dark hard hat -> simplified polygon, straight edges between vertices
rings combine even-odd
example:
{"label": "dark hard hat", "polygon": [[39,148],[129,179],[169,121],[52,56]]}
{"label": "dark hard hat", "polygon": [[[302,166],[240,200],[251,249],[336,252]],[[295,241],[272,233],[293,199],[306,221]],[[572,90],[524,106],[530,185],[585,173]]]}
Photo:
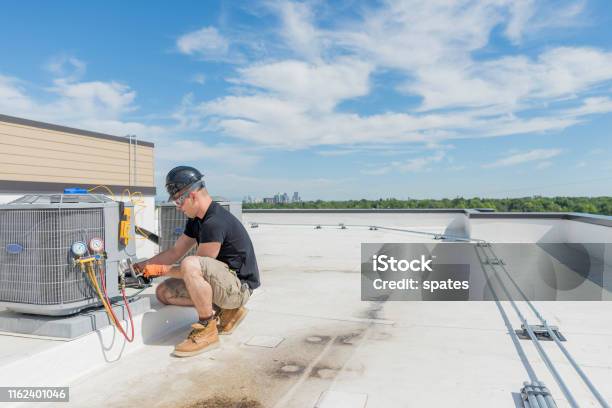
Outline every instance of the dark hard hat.
{"label": "dark hard hat", "polygon": [[166,188],[171,198],[184,189],[200,181],[201,181],[202,187],[204,187],[203,175],[195,168],[187,166],[178,166],[171,170],[166,177]]}

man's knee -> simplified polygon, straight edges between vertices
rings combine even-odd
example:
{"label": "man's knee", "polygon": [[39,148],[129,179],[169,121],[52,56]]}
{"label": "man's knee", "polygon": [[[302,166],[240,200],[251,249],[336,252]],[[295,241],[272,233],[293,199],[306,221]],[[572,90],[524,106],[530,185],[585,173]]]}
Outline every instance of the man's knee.
{"label": "man's knee", "polygon": [[197,270],[201,270],[202,266],[202,265],[200,261],[200,257],[196,256],[187,256],[181,261],[180,265],[180,269],[183,271]]}
{"label": "man's knee", "polygon": [[211,284],[208,267],[208,261],[214,258],[204,257],[190,256],[185,258],[181,262],[180,268],[182,273],[182,278],[188,287],[193,282],[201,282],[203,278],[203,281]]}
{"label": "man's knee", "polygon": [[205,281],[209,282],[209,270],[208,266],[211,261],[216,261],[216,259],[209,257],[187,256],[181,263],[181,270],[183,274],[183,278],[196,277],[203,277]]}
{"label": "man's knee", "polygon": [[167,288],[163,281],[162,284],[161,282],[157,287],[155,293],[157,298],[162,304],[169,305],[169,303],[166,296],[167,292]]}
{"label": "man's knee", "polygon": [[201,276],[202,265],[201,265],[199,257],[195,256],[188,256],[183,259],[180,264],[180,268],[183,278],[187,278],[200,275]]}

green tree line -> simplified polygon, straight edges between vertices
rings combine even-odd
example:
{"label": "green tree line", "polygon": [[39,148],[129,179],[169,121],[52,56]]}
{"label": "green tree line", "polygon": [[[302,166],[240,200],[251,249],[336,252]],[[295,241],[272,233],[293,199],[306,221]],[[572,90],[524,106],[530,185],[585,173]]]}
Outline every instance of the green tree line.
{"label": "green tree line", "polygon": [[605,215],[612,215],[612,197],[607,196],[599,197],[552,197],[532,196],[534,197],[510,198],[497,199],[491,198],[467,198],[459,197],[452,199],[407,199],[403,200],[392,198],[372,200],[323,201],[325,200],[306,201],[284,204],[250,203],[243,203],[243,208],[248,209],[290,208],[317,209],[398,209],[405,208],[410,209],[435,208],[454,209],[477,208],[490,208],[500,212],[575,212]]}

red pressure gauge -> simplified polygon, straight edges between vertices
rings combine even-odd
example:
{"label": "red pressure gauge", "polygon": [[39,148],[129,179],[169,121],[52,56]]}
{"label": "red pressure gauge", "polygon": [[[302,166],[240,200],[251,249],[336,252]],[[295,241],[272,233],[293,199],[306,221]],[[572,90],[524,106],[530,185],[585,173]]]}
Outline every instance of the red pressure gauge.
{"label": "red pressure gauge", "polygon": [[89,248],[92,252],[96,253],[100,253],[104,251],[104,243],[102,239],[98,238],[92,238],[89,242]]}

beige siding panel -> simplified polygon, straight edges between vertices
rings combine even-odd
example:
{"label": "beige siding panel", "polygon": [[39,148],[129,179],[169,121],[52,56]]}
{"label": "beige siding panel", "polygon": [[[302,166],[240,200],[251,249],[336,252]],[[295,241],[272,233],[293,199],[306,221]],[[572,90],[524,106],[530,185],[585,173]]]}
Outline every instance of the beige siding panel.
{"label": "beige siding panel", "polygon": [[[87,183],[87,181],[79,181],[93,179],[100,180],[105,184],[112,184],[125,185],[130,184],[129,178],[127,174],[122,174],[92,171],[83,171],[44,166],[38,166],[33,168],[31,165],[0,163],[0,180],[21,180],[40,181],[40,177],[45,177],[47,181],[60,183],[69,179],[75,183]],[[133,184],[152,187],[154,183],[153,175],[138,175],[138,182]],[[27,176],[27,178],[15,178],[19,175]]]}
{"label": "beige siding panel", "polygon": [[[127,173],[129,165],[132,169],[134,164],[128,160],[115,157],[109,158],[90,155],[77,155],[73,153],[58,151],[51,151],[44,149],[34,149],[30,147],[7,145],[0,143],[0,162],[6,161],[12,163],[39,163],[39,159],[53,159],[68,163],[72,163],[71,166],[78,164],[83,165],[96,164],[100,164],[113,167],[113,170],[122,169]],[[137,156],[137,172],[153,172],[153,161],[149,158],[143,159]]]}
{"label": "beige siding panel", "polygon": [[[33,127],[9,123],[0,121],[0,134],[13,135],[44,140],[53,140],[70,144],[75,144],[75,143],[94,146],[106,149],[115,150],[123,146],[128,146],[127,138],[123,141],[113,140],[72,133],[62,132],[54,130]],[[148,146],[142,146],[140,147],[151,148]]]}
{"label": "beige siding panel", "polygon": [[[134,169],[133,154],[136,146],[120,141],[110,140],[15,124],[0,122],[0,180],[26,181],[115,185],[130,185],[130,172]],[[148,187],[154,187],[154,149],[149,146],[137,146],[136,160],[137,164],[136,173],[137,181],[131,174],[132,184]]]}
{"label": "beige siding panel", "polygon": [[[92,172],[124,177],[128,176],[127,166],[123,167],[119,167],[105,164],[89,163],[82,163],[58,159],[43,158],[29,159],[24,156],[11,156],[0,153],[0,169],[2,165],[20,165],[29,167],[34,173],[41,174],[40,168],[43,170],[42,174],[46,173],[48,168],[61,170],[71,174],[77,175],[86,172]],[[136,171],[138,176],[153,176],[153,169],[144,169]]]}
{"label": "beige siding panel", "polygon": [[[135,146],[130,147],[127,143],[115,141],[106,141],[102,139],[94,139],[98,143],[106,142],[115,143],[114,149],[108,149],[106,145],[97,145],[94,143],[83,143],[76,137],[68,142],[59,140],[51,135],[45,138],[41,138],[2,133],[0,130],[0,143],[14,145],[38,148],[42,148],[50,150],[64,151],[83,154],[95,155],[103,157],[123,157],[128,158],[130,150],[133,154]],[[138,146],[136,151],[137,157],[149,158],[153,158],[153,148],[146,146]]]}

